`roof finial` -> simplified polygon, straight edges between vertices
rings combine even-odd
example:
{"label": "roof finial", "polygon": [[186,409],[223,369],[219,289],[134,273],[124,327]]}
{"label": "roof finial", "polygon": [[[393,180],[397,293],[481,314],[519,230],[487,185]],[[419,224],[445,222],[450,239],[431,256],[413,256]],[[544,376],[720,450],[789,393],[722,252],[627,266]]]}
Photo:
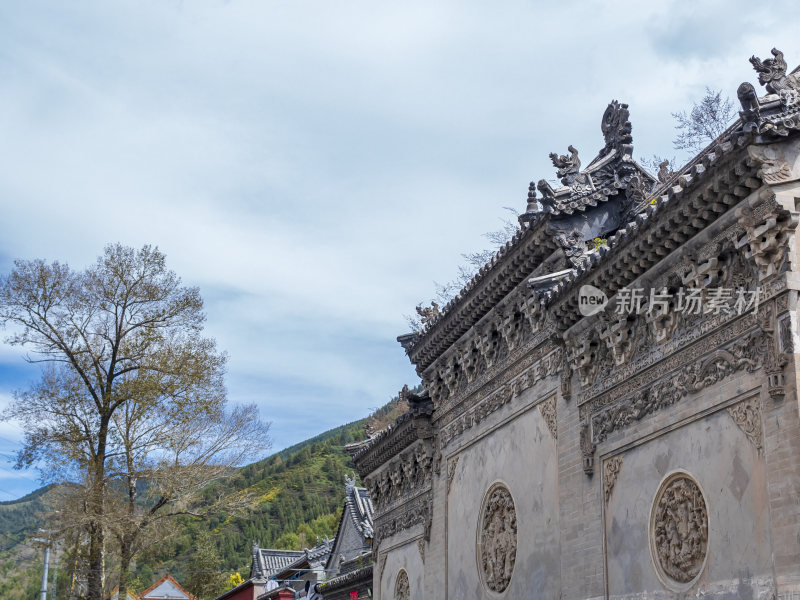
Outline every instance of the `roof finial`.
{"label": "roof finial", "polygon": [[764,86],[769,93],[778,94],[783,90],[792,89],[800,91],[800,83],[797,78],[793,76],[800,68],[796,69],[793,73],[787,76],[787,64],[784,59],[783,53],[775,47],[770,51],[775,58],[762,60],[755,56],[751,56],[750,61],[756,71],[759,75],[759,83]]}
{"label": "roof finial", "polygon": [[557,175],[561,180],[563,185],[570,185],[574,183],[580,172],[581,161],[578,156],[578,150],[569,144],[568,149],[570,155],[559,155],[556,153],[550,153],[549,156],[553,164],[557,169]]}
{"label": "roof finial", "polygon": [[606,144],[606,146],[601,154],[605,154],[615,149],[624,156],[631,155],[633,150],[632,139],[632,126],[629,120],[629,114],[628,105],[617,101],[613,100],[608,106],[603,116],[601,124],[601,128]]}

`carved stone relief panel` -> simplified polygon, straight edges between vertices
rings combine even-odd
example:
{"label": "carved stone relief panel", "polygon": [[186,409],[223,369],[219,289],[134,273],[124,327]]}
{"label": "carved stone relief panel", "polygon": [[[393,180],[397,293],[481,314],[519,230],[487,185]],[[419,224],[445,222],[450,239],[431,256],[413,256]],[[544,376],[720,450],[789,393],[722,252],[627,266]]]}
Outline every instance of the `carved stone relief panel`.
{"label": "carved stone relief panel", "polygon": [[758,450],[762,450],[763,446],[763,440],[761,415],[759,399],[756,397],[741,402],[728,408],[728,411],[734,421]]}
{"label": "carved stone relief panel", "polygon": [[541,414],[554,440],[557,440],[557,428],[556,397],[552,395],[550,398],[540,403],[538,407]]}
{"label": "carved stone relief panel", "polygon": [[608,504],[622,464],[623,457],[621,455],[611,457],[604,461],[603,465],[604,493],[605,503]]}
{"label": "carved stone relief panel", "polygon": [[708,552],[708,510],[704,496],[698,484],[690,474],[680,471],[669,475],[661,485],[655,497],[651,513],[650,545],[654,564],[658,573],[664,584],[674,590],[684,590],[698,578],[705,565]]}
{"label": "carved stone relief panel", "polygon": [[491,592],[502,593],[509,586],[516,559],[517,547],[517,518],[514,501],[508,489],[501,483],[496,483],[489,490],[485,498],[478,528],[477,556],[483,583]]}
{"label": "carved stone relief panel", "polygon": [[406,450],[390,461],[387,467],[364,478],[364,483],[370,494],[378,515],[391,510],[397,506],[406,503],[409,499],[430,488],[433,466],[433,450],[429,442],[422,442]]}
{"label": "carved stone relief panel", "polygon": [[398,574],[396,579],[394,596],[394,600],[410,600],[410,588],[408,576],[405,570],[401,569]]}

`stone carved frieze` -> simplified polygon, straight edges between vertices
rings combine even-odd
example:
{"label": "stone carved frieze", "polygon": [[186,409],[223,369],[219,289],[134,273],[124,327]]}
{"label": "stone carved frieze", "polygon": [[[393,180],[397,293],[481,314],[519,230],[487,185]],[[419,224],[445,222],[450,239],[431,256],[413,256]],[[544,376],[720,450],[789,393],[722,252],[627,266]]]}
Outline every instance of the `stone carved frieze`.
{"label": "stone carved frieze", "polygon": [[433,466],[433,453],[430,443],[424,442],[411,447],[389,463],[387,467],[364,478],[364,482],[369,492],[373,503],[378,514],[391,510],[395,505],[405,503],[410,498],[430,488]]}
{"label": "stone carved frieze", "polygon": [[728,408],[728,412],[738,427],[742,430],[753,445],[760,451],[763,447],[763,436],[760,406],[758,398],[752,398],[741,402]]}
{"label": "stone carved frieze", "polygon": [[603,473],[604,495],[605,503],[608,504],[620,470],[622,465],[623,455],[619,455],[606,459],[603,464]]}
{"label": "stone carved frieze", "polygon": [[682,585],[691,583],[698,577],[704,567],[708,548],[708,510],[705,499],[698,485],[687,473],[676,473],[668,478],[662,485],[655,498],[652,512],[651,549],[659,573],[666,583]]}
{"label": "stone carved frieze", "polygon": [[488,395],[477,401],[465,401],[464,411],[451,419],[442,419],[440,426],[440,445],[443,449],[456,437],[465,431],[484,421],[487,417],[544,378],[559,374],[563,367],[561,350],[556,350],[534,362],[521,372]]}
{"label": "stone carved frieze", "polygon": [[401,504],[389,512],[375,516],[375,547],[381,541],[391,536],[410,528],[421,524],[424,528],[424,535],[426,540],[430,540],[430,530],[432,515],[432,508],[430,491],[424,495],[419,496],[408,502]]}
{"label": "stone carved frieze", "polygon": [[769,338],[764,331],[757,329],[726,348],[717,350],[709,355],[687,365],[675,372],[627,398],[623,401],[591,416],[591,425],[594,444],[604,441],[613,432],[624,428],[661,409],[674,404],[686,397],[720,381],[731,374],[743,370],[753,372],[762,366]]}
{"label": "stone carved frieze", "polygon": [[405,570],[401,569],[398,574],[396,579],[394,595],[394,600],[410,600],[410,588],[408,576]]}
{"label": "stone carved frieze", "polygon": [[424,564],[425,558],[425,539],[421,538],[417,540],[417,545],[421,560]]}
{"label": "stone carved frieze", "polygon": [[446,415],[454,408],[465,409],[526,369],[529,365],[553,350],[553,324],[546,323],[539,299],[532,290],[519,288],[507,296],[503,304],[496,307],[484,321],[454,347],[454,351],[443,357],[422,375],[423,384],[428,391],[437,409],[437,419],[450,419]]}
{"label": "stone carved frieze", "polygon": [[552,396],[545,400],[538,405],[539,410],[548,429],[553,437],[554,440],[557,440],[557,424],[556,401],[556,396]]}
{"label": "stone carved frieze", "polygon": [[502,593],[509,586],[515,565],[517,549],[517,516],[513,499],[508,489],[501,484],[497,484],[490,489],[485,500],[480,519],[479,530],[478,549],[483,581],[488,589],[496,593]]}
{"label": "stone carved frieze", "polygon": [[689,361],[696,360],[733,341],[758,326],[758,319],[751,311],[738,318],[722,314],[713,316],[686,331],[682,337],[671,340],[647,355],[633,360],[630,364],[619,367],[585,391],[578,403],[582,406],[582,416],[590,412],[595,412],[631,394],[673,371]]}

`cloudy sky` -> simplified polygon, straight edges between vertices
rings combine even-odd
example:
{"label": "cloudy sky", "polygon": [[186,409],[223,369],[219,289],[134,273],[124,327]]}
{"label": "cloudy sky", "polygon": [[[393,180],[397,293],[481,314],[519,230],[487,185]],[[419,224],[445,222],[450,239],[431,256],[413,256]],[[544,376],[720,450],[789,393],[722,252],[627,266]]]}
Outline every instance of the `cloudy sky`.
{"label": "cloudy sky", "polygon": [[[167,0],[43,2],[0,3],[0,198],[2,202],[0,272],[7,273],[14,258],[59,260],[84,268],[111,242],[158,245],[185,283],[200,286],[208,316],[207,330],[230,355],[228,387],[232,403],[256,403],[272,425],[273,451],[364,415],[417,378],[394,337],[406,331],[405,315],[434,292],[434,283],[454,278],[462,253],[486,247],[481,234],[500,227],[504,205],[524,209],[528,181],[555,177],[546,154],[576,144],[585,163],[603,146],[599,120],[610,99],[629,103],[637,156],[674,155],[671,112],[692,106],[708,85],[733,97],[741,80],[756,81],[747,57],[781,47],[791,68],[800,62],[800,6],[794,1],[751,2],[380,2]],[[37,474],[13,471],[7,461],[19,446],[19,426],[0,422],[0,500],[14,499],[38,486]],[[38,375],[17,349],[0,345],[0,407]]]}

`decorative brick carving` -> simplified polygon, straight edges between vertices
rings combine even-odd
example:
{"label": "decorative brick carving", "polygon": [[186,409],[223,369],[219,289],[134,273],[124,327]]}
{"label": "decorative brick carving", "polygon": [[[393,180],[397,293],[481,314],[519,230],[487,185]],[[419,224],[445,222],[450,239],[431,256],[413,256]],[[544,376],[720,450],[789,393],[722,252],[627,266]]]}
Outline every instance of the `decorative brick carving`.
{"label": "decorative brick carving", "polygon": [[780,347],[783,353],[790,354],[794,353],[793,346],[794,348],[791,324],[791,315],[787,315],[781,319],[779,323]]}
{"label": "decorative brick carving", "polygon": [[410,588],[408,576],[405,570],[401,569],[398,574],[396,579],[394,595],[394,600],[410,600]]}
{"label": "decorative brick carving", "polygon": [[521,313],[517,312],[516,306],[512,304],[506,310],[500,319],[499,326],[500,332],[510,352],[516,349],[520,342],[523,334],[523,317]]}
{"label": "decorative brick carving", "polygon": [[761,146],[757,145],[752,145],[748,146],[748,154],[760,163],[760,167],[757,174],[766,184],[778,184],[791,178],[791,170],[782,150],[776,146],[770,145]]}
{"label": "decorative brick carving", "polygon": [[720,349],[707,356],[684,367],[672,375],[637,393],[618,404],[591,417],[591,421],[594,443],[601,443],[612,432],[625,427],[664,407],[674,404],[689,394],[698,392],[705,388],[718,382],[732,373],[742,370],[753,372],[759,368],[764,360],[769,342],[769,338],[763,330],[756,330],[725,349]]}
{"label": "decorative brick carving", "polygon": [[674,371],[690,361],[697,360],[719,348],[727,345],[759,326],[759,319],[750,311],[740,318],[732,319],[730,315],[715,315],[708,319],[687,328],[679,338],[667,341],[660,347],[655,348],[642,357],[635,357],[629,364],[618,367],[611,373],[598,380],[579,400],[582,409],[581,416],[585,415],[587,410],[593,413],[626,397]]}
{"label": "decorative brick carving", "polygon": [[615,364],[618,366],[627,363],[631,356],[633,349],[633,339],[634,319],[627,315],[617,315],[615,314],[605,320],[604,326],[600,329],[600,338],[604,342],[611,353]]}
{"label": "decorative brick carving", "polygon": [[423,524],[425,539],[429,540],[432,514],[431,509],[431,494],[429,492],[423,496],[419,496],[408,502],[400,505],[389,512],[379,515],[375,520],[375,546],[384,539],[417,525]]}
{"label": "decorative brick carving", "polygon": [[475,379],[480,361],[480,351],[475,345],[473,339],[470,339],[463,345],[459,349],[458,353],[463,372],[466,379],[467,383],[471,383]]}
{"label": "decorative brick carving", "polygon": [[557,430],[556,397],[552,395],[550,398],[542,402],[538,406],[541,414],[550,432],[555,440],[557,440]]}
{"label": "decorative brick carving", "polygon": [[494,366],[497,356],[500,344],[500,334],[490,324],[482,330],[479,335],[479,348],[482,356],[489,370]]}
{"label": "decorative brick carving", "polygon": [[597,348],[597,344],[593,341],[585,339],[568,348],[570,365],[572,369],[578,372],[582,387],[588,387],[593,381],[597,366],[597,359],[598,355]]}
{"label": "decorative brick carving", "polygon": [[788,355],[779,349],[777,336],[778,326],[775,315],[776,310],[774,305],[769,304],[759,316],[760,324],[768,339],[765,345],[764,369],[767,376],[768,388],[768,393],[773,400],[782,400],[785,394],[785,367],[788,363]]}
{"label": "decorative brick carving", "polygon": [[478,554],[484,583],[492,592],[501,593],[509,586],[515,563],[517,548],[517,518],[514,502],[508,489],[503,484],[495,484],[489,491],[485,500],[480,519],[479,529]]}
{"label": "decorative brick carving", "polygon": [[[645,317],[652,329],[655,342],[660,344],[672,338],[677,329],[678,321],[678,314],[673,300],[661,304],[654,303],[653,309],[647,312]],[[667,292],[665,287],[662,293]]]}
{"label": "decorative brick carving", "polygon": [[580,443],[583,465],[584,474],[591,476],[594,471],[594,454],[596,449],[596,445],[593,441],[589,422],[585,422],[581,425],[580,434]]}
{"label": "decorative brick carving", "polygon": [[789,246],[788,240],[798,225],[797,215],[776,210],[764,216],[758,216],[750,207],[742,207],[736,211],[739,221],[747,233],[737,241],[737,248],[745,248],[746,256],[753,261],[758,271],[759,280],[763,280],[775,274],[783,271]]}
{"label": "decorative brick carving", "polygon": [[448,472],[447,493],[449,494],[455,474],[459,459],[459,455],[456,455],[448,461]]}
{"label": "decorative brick carving", "polygon": [[536,333],[540,329],[543,319],[543,312],[540,301],[536,293],[522,297],[519,306],[522,313],[528,321],[530,327],[533,333]]}
{"label": "decorative brick carving", "polygon": [[604,493],[605,503],[608,504],[609,500],[622,464],[623,455],[620,455],[611,457],[604,461],[603,466],[603,473]]}
{"label": "decorative brick carving", "polygon": [[442,448],[446,447],[453,439],[465,431],[480,423],[490,415],[537,382],[544,378],[558,374],[563,368],[561,351],[557,349],[533,362],[520,372],[509,372],[510,379],[501,385],[493,392],[482,398],[468,398],[463,401],[462,412],[451,419],[443,418],[440,422],[440,443]]}
{"label": "decorative brick carving", "polygon": [[666,583],[689,584],[699,576],[705,564],[708,541],[708,511],[704,497],[697,483],[688,474],[680,472],[667,478],[656,495],[652,511],[651,550],[659,574]]}
{"label": "decorative brick carving", "polygon": [[378,514],[392,510],[396,506],[406,502],[423,491],[430,488],[433,464],[432,450],[428,441],[418,444],[389,463],[388,467],[378,473],[365,477],[364,481],[376,510]]}
{"label": "decorative brick carving", "polygon": [[760,406],[758,398],[751,398],[728,408],[728,412],[738,427],[742,430],[753,445],[760,451],[763,447],[763,438]]}

